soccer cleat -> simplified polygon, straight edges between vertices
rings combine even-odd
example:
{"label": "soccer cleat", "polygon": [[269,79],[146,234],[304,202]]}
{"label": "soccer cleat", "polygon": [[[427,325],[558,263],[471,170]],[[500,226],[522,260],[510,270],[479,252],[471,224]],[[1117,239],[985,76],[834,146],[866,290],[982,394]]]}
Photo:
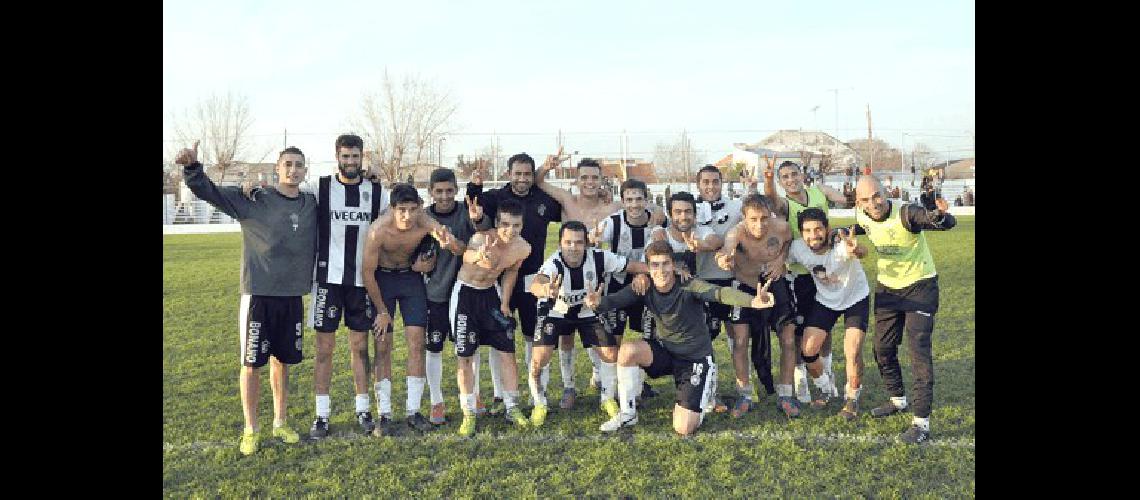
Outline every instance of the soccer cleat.
{"label": "soccer cleat", "polygon": [[521,428],[527,428],[530,422],[517,405],[506,410],[505,417],[507,421]]}
{"label": "soccer cleat", "polygon": [[728,407],[719,396],[714,396],[713,410],[718,413],[723,413],[728,411]]}
{"label": "soccer cleat", "polygon": [[259,447],[259,435],[248,429],[244,431],[240,441],[239,450],[243,455],[248,456],[257,451]]}
{"label": "soccer cleat", "polygon": [[285,444],[294,444],[300,442],[300,437],[298,433],[286,425],[279,427],[274,427],[272,431],[272,435],[277,438],[280,438]]}
{"label": "soccer cleat", "polygon": [[459,436],[466,437],[471,437],[475,434],[476,418],[476,414],[464,412],[463,419],[457,433]]}
{"label": "soccer cleat", "polygon": [[840,410],[839,415],[849,421],[855,420],[858,416],[859,408],[858,400],[847,398],[844,407]]}
{"label": "soccer cleat", "polygon": [[534,427],[539,427],[544,424],[548,411],[548,407],[545,405],[534,405],[530,419],[530,425]]}
{"label": "soccer cleat", "polygon": [[576,401],[576,389],[572,388],[564,388],[563,395],[560,404],[560,409],[572,409]]}
{"label": "soccer cleat", "polygon": [[908,444],[918,444],[930,440],[930,432],[916,424],[912,424],[910,428],[903,432],[900,437],[901,441]]}
{"label": "soccer cleat", "polygon": [[821,409],[825,408],[828,404],[832,396],[829,392],[825,391],[821,391],[821,394],[817,397],[812,399],[810,404],[812,408],[817,409]]}
{"label": "soccer cleat", "polygon": [[406,425],[410,428],[422,432],[427,432],[433,429],[431,423],[419,412],[417,412],[412,415],[407,417],[405,421]]}
{"label": "soccer cleat", "polygon": [[591,375],[591,377],[588,386],[589,389],[595,390],[599,390],[600,386],[600,380],[596,372]]}
{"label": "soccer cleat", "polygon": [[632,415],[627,415],[619,413],[602,424],[599,428],[600,431],[605,432],[614,432],[622,428],[631,427],[637,423],[638,417],[636,413]]}
{"label": "soccer cleat", "polygon": [[478,395],[476,395],[476,415],[483,415],[487,414],[487,408],[483,403]]}
{"label": "soccer cleat", "polygon": [[812,398],[808,378],[808,373],[806,367],[802,365],[797,365],[794,371],[794,383],[797,399],[802,403],[808,403],[812,402]]}
{"label": "soccer cleat", "polygon": [[324,417],[317,417],[314,421],[309,432],[310,437],[314,439],[322,439],[328,436],[329,432],[329,425],[328,418]]}
{"label": "soccer cleat", "polygon": [[659,393],[652,388],[647,382],[643,382],[642,388],[640,396],[643,399],[648,398],[656,397]]}
{"label": "soccer cleat", "polygon": [[504,413],[506,409],[504,401],[501,397],[494,397],[492,404],[487,410],[487,414],[492,416],[496,416],[500,415]]}
{"label": "soccer cleat", "polygon": [[741,417],[750,410],[752,403],[751,399],[747,397],[740,397],[736,402],[730,413],[732,417],[737,418]]}
{"label": "soccer cleat", "polygon": [[607,399],[602,402],[601,405],[602,410],[606,412],[611,418],[617,415],[620,411],[620,406],[615,400],[611,399]]}
{"label": "soccer cleat", "polygon": [[798,401],[796,398],[788,396],[781,396],[777,398],[777,407],[784,412],[787,417],[792,418],[798,418],[800,415],[800,406]]}
{"label": "soccer cleat", "polygon": [[397,432],[396,427],[391,417],[386,415],[381,415],[381,418],[373,433],[376,437],[395,436]]}
{"label": "soccer cleat", "polygon": [[872,417],[879,418],[889,416],[901,412],[907,411],[910,407],[902,408],[897,407],[892,401],[889,400],[879,407],[872,408],[871,413]]}
{"label": "soccer cleat", "polygon": [[370,412],[366,411],[362,412],[356,412],[356,419],[365,435],[372,434],[375,428],[375,423]]}
{"label": "soccer cleat", "polygon": [[429,416],[429,420],[431,424],[438,426],[446,424],[445,407],[443,402],[432,405]]}

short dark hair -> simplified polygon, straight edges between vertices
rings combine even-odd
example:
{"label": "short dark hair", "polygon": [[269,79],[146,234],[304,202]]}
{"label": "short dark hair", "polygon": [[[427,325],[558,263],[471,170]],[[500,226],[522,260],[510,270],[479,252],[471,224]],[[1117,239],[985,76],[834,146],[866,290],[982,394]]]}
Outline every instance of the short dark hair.
{"label": "short dark hair", "polygon": [[435,183],[442,182],[451,182],[457,186],[456,176],[452,170],[448,168],[437,168],[431,172],[429,180],[429,189],[431,189]]}
{"label": "short dark hair", "polygon": [[294,146],[290,146],[282,150],[279,154],[279,160],[286,154],[296,154],[300,155],[304,158],[304,153],[298,148]]}
{"label": "short dark hair", "polygon": [[583,222],[575,220],[571,220],[563,223],[559,230],[559,240],[561,240],[564,232],[569,231],[581,232],[585,233],[588,231],[586,226]]}
{"label": "short dark hair", "polygon": [[621,183],[619,192],[622,198],[624,198],[624,192],[628,189],[640,189],[642,192],[644,197],[648,198],[648,190],[647,185],[643,181],[636,179],[629,179]]}
{"label": "short dark hair", "polygon": [[705,172],[711,172],[717,174],[718,178],[724,179],[720,170],[715,166],[711,164],[707,164],[697,172],[697,179],[699,180],[701,174]]}
{"label": "short dark hair", "polygon": [[685,191],[679,191],[681,192],[674,193],[670,196],[667,202],[667,210],[671,214],[671,209],[674,201],[679,201],[686,202],[690,203],[695,211],[696,205],[696,201],[692,194]]}
{"label": "short dark hair", "polygon": [[529,155],[525,153],[519,153],[512,156],[508,159],[508,172],[514,163],[520,163],[529,164],[533,173],[535,170],[535,160]]}
{"label": "short dark hair", "polygon": [[597,160],[590,158],[584,158],[580,160],[577,166],[578,169],[585,167],[593,167],[602,170],[601,166]]}
{"label": "short dark hair", "polygon": [[496,215],[496,223],[501,219],[501,215],[505,213],[508,214],[523,217],[523,212],[524,208],[521,202],[508,198],[499,202]]}
{"label": "short dark hair", "polygon": [[747,195],[742,203],[742,213],[749,208],[758,209],[762,208],[770,213],[772,212],[771,203],[767,196],[757,193]]}
{"label": "short dark hair", "polygon": [[651,256],[666,255],[670,257],[670,260],[673,260],[673,250],[670,244],[666,241],[662,240],[663,241],[654,241],[646,246],[644,255],[647,263]]}
{"label": "short dark hair", "polygon": [[790,160],[788,160],[781,163],[777,169],[777,172],[787,167],[792,167],[798,170],[802,170],[801,166],[795,162]]}
{"label": "short dark hair", "polygon": [[363,150],[363,140],[360,136],[353,134],[341,134],[336,140],[335,147],[338,152],[341,147],[353,148],[355,147]]}
{"label": "short dark hair", "polygon": [[798,227],[802,234],[805,222],[811,220],[818,221],[822,223],[825,229],[828,228],[829,223],[826,214],[821,209],[814,207],[810,207],[800,212],[798,216]]}
{"label": "short dark hair", "polygon": [[419,195],[417,190],[412,185],[405,183],[397,183],[392,186],[390,194],[390,206],[394,207],[398,205],[396,204],[410,202],[418,204],[422,204],[422,200]]}

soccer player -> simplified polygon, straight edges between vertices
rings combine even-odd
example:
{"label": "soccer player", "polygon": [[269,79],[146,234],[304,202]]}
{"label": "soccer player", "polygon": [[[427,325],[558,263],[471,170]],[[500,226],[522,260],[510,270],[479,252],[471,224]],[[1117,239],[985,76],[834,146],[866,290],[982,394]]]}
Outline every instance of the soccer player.
{"label": "soccer player", "polygon": [[743,200],[743,220],[726,233],[724,244],[717,254],[717,260],[722,269],[731,269],[734,274],[733,287],[748,294],[755,294],[761,279],[775,297],[774,307],[761,312],[739,307],[730,311],[731,334],[734,345],[731,351],[739,396],[732,411],[733,417],[740,417],[751,409],[752,388],[748,366],[748,345],[751,338],[751,360],[768,395],[772,390],[770,328],[778,335],[781,343],[781,384],[776,385],[777,405],[791,418],[799,416],[799,407],[791,391],[792,378],[796,357],[794,338],[795,323],[792,314],[790,292],[783,277],[787,252],[791,242],[791,232],[786,222],[772,216],[768,199],[764,195],[752,194]]}
{"label": "soccer player", "polygon": [[601,390],[600,407],[612,417],[618,413],[618,405],[615,400],[616,363],[619,343],[612,329],[605,327],[593,310],[581,306],[587,291],[595,289],[616,273],[645,273],[648,269],[643,262],[635,261],[609,251],[597,249],[587,249],[587,228],[581,221],[567,221],[559,230],[559,249],[543,265],[529,288],[530,292],[547,304],[539,303],[544,313],[533,339],[535,345],[532,363],[528,368],[528,383],[535,400],[530,423],[535,426],[543,425],[548,409],[545,394],[545,387],[541,387],[540,374],[547,363],[556,340],[564,336],[572,339],[575,330],[579,333],[584,348],[597,346],[602,362],[600,381]]}
{"label": "soccer player", "polygon": [[[496,229],[478,232],[472,238],[463,256],[463,261],[449,302],[458,360],[457,380],[464,417],[458,431],[459,435],[469,437],[475,433],[476,415],[475,398],[473,388],[471,356],[480,345],[492,345],[491,355],[500,357],[502,391],[507,421],[526,428],[528,420],[517,406],[517,368],[514,353],[515,348],[513,335],[516,325],[509,306],[502,298],[512,296],[521,267],[531,253],[531,245],[518,236],[524,228],[524,208],[517,200],[505,199],[496,206]],[[501,287],[498,281],[502,276]]]}
{"label": "soccer player", "polygon": [[[406,426],[422,432],[432,429],[431,425],[419,411],[425,382],[425,331],[428,321],[426,288],[422,272],[431,271],[432,243],[433,238],[449,251],[460,252],[448,229],[429,219],[435,227],[420,223],[422,215],[422,202],[415,188],[409,184],[397,184],[392,189],[389,212],[375,221],[369,229],[364,249],[362,269],[365,287],[376,309],[376,318],[373,324],[377,342],[376,380],[388,380],[391,376],[392,324],[397,304],[403,317],[408,348],[407,373]],[[381,422],[376,434],[391,435],[397,432],[392,427],[390,409],[386,415],[381,407]]]}
{"label": "soccer player", "polygon": [[845,318],[844,352],[846,360],[847,386],[844,406],[838,414],[850,421],[858,416],[862,371],[862,344],[869,320],[869,287],[862,265],[857,261],[867,255],[867,248],[856,242],[854,230],[845,233],[842,229],[832,238],[827,217],[821,209],[810,207],[798,213],[798,221],[803,238],[794,240],[789,250],[788,262],[799,264],[810,270],[816,292],[810,299],[814,302],[808,308],[801,354],[816,385],[824,396],[812,402],[813,407],[822,408],[832,396],[839,395],[833,377],[825,368],[825,362],[820,355],[830,331],[841,314]]}
{"label": "soccer player", "polygon": [[242,229],[242,247],[239,349],[242,366],[239,383],[245,425],[238,448],[243,455],[251,455],[258,449],[260,439],[257,408],[260,388],[259,368],[270,362],[270,382],[274,403],[274,419],[272,435],[287,443],[297,443],[300,435],[287,425],[287,365],[302,362],[302,296],[309,291],[311,279],[310,271],[316,258],[317,228],[317,201],[312,194],[300,192],[299,186],[306,174],[304,153],[293,146],[280,152],[276,168],[279,182],[256,201],[248,200],[239,187],[217,187],[205,174],[203,166],[197,159],[199,142],[195,141],[192,149],[182,149],[174,162],[184,167],[184,182],[196,196],[239,221]]}
{"label": "soccer player", "polygon": [[713,359],[711,340],[705,319],[704,302],[715,302],[729,305],[760,308],[772,306],[772,295],[763,290],[752,296],[728,287],[717,287],[697,278],[681,283],[675,274],[674,255],[668,243],[656,240],[645,249],[652,285],[643,296],[636,294],[631,285],[615,293],[602,296],[603,283],[586,295],[585,306],[594,310],[596,314],[642,302],[654,317],[656,338],[648,340],[626,340],[621,346],[618,357],[618,390],[620,413],[601,425],[600,431],[609,432],[636,424],[638,419],[635,400],[639,368],[643,368],[652,379],[672,373],[677,390],[676,401],[673,412],[673,428],[678,434],[689,435],[699,426],[705,413],[711,410],[716,384],[716,365]]}
{"label": "soccer player", "polygon": [[923,231],[952,229],[957,221],[949,212],[945,199],[936,198],[934,211],[919,205],[896,205],[887,200],[882,184],[875,176],[866,175],[859,178],[856,188],[856,221],[878,251],[877,278],[874,300],[874,314],[877,325],[873,351],[891,400],[871,411],[872,417],[884,417],[908,409],[897,351],[905,331],[908,335],[914,378],[914,414],[912,425],[902,433],[901,438],[905,443],[916,444],[930,439],[930,418],[933,395],[932,335],[935,315],[939,305],[939,286],[934,261]]}

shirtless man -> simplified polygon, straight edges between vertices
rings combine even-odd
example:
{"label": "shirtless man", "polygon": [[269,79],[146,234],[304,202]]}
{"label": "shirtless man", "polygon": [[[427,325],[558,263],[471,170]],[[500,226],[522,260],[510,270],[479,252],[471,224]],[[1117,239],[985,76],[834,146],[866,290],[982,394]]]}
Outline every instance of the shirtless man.
{"label": "shirtless man", "polygon": [[[406,341],[408,346],[407,377],[406,424],[411,428],[422,432],[432,429],[431,425],[419,410],[426,378],[425,365],[425,329],[428,323],[426,289],[422,273],[431,270],[434,265],[432,244],[433,238],[450,251],[458,255],[462,250],[447,228],[430,218],[424,219],[421,200],[415,188],[407,184],[396,184],[391,191],[389,212],[379,218],[370,226],[365,245],[362,267],[364,285],[377,311],[373,326],[376,337],[376,355],[375,379],[381,381],[390,379],[392,340],[392,317],[398,302],[404,320]],[[379,435],[393,435],[391,416],[382,413],[380,426],[376,429]]]}
{"label": "shirtless man", "polygon": [[[517,200],[505,199],[500,202],[497,208],[495,229],[478,232],[472,238],[463,256],[463,263],[458,273],[450,303],[458,366],[457,379],[464,417],[457,434],[466,437],[474,436],[476,413],[471,356],[481,344],[492,346],[491,356],[500,356],[500,374],[507,420],[521,427],[526,427],[529,421],[517,406],[517,371],[513,333],[516,326],[508,303],[502,298],[510,297],[515,287],[521,264],[531,253],[531,245],[519,237],[523,226],[523,206]],[[496,281],[502,276],[502,286]]]}
{"label": "shirtless man", "polygon": [[777,404],[790,418],[799,416],[799,402],[792,397],[791,386],[796,357],[794,337],[795,324],[790,301],[790,291],[783,277],[787,253],[792,237],[788,223],[772,216],[768,197],[752,193],[742,203],[743,220],[726,233],[724,245],[715,257],[719,266],[734,273],[733,287],[749,294],[755,294],[761,278],[775,297],[775,306],[760,313],[737,307],[732,309],[729,317],[734,345],[732,354],[737,386],[740,396],[732,410],[732,416],[739,417],[750,410],[752,389],[745,355],[750,337],[752,341],[751,358],[761,383],[765,384],[766,395],[771,393],[770,338],[767,331],[769,327],[777,332],[781,345],[781,385],[775,386],[778,397]]}

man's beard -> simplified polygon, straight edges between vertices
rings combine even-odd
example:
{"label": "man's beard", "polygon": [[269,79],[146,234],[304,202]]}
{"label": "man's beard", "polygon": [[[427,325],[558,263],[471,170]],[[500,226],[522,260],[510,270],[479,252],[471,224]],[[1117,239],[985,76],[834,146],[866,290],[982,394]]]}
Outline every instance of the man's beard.
{"label": "man's beard", "polygon": [[338,163],[338,169],[341,175],[347,179],[351,180],[355,179],[361,175],[361,170],[359,166],[352,172],[347,171],[346,165]]}

